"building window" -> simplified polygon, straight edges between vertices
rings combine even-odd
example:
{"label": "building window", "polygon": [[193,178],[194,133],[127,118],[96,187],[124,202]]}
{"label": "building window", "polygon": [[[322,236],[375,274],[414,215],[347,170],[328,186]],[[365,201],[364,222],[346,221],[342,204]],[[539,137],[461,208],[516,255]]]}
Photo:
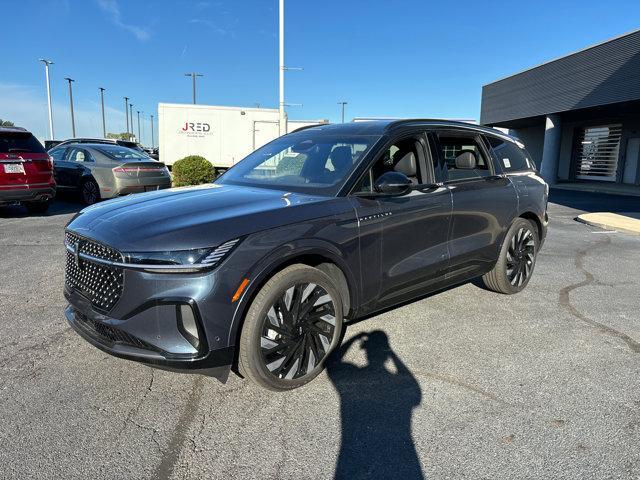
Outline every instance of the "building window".
{"label": "building window", "polygon": [[588,127],[581,130],[578,136],[576,150],[576,179],[608,181],[616,181],[622,125],[618,124],[600,126]]}

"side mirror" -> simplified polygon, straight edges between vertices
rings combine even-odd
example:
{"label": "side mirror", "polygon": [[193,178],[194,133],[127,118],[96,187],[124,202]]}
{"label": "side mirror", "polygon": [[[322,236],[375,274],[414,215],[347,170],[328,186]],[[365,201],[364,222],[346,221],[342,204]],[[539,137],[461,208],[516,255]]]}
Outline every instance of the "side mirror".
{"label": "side mirror", "polygon": [[383,174],[377,179],[374,185],[374,190],[378,193],[389,195],[403,195],[410,192],[412,186],[412,182],[407,176],[402,173],[394,171],[390,171]]}

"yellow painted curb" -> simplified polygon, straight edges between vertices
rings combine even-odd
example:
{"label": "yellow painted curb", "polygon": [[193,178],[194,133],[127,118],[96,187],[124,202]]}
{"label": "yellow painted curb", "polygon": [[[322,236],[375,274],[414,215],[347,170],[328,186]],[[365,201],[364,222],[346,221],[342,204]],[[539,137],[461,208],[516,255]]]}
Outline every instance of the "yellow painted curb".
{"label": "yellow painted curb", "polygon": [[583,223],[609,230],[615,230],[628,233],[640,235],[640,220],[630,217],[618,214],[607,212],[598,212],[579,215],[576,219]]}

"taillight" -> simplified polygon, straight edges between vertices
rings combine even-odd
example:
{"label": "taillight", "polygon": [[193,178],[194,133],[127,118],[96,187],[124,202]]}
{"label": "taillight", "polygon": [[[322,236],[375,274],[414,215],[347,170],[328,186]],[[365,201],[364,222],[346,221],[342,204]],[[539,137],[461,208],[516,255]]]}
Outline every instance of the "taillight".
{"label": "taillight", "polygon": [[112,169],[114,173],[125,173],[130,174],[128,173],[149,172],[163,172],[167,167],[160,167],[162,168],[154,167],[134,167],[120,166]]}

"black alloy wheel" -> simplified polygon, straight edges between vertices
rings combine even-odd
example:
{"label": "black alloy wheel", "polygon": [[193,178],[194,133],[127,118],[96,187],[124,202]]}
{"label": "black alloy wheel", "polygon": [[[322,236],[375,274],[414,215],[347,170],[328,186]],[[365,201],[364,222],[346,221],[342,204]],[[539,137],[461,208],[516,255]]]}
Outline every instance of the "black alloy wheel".
{"label": "black alloy wheel", "polygon": [[335,333],[335,310],[334,301],[324,288],[314,283],[299,283],[286,290],[269,309],[263,321],[261,340],[261,353],[265,365],[271,374],[280,379],[297,379],[312,371],[327,355]]}
{"label": "black alloy wheel", "polygon": [[522,226],[512,238],[507,251],[507,277],[511,285],[519,287],[528,280],[533,270],[533,266],[535,259],[535,244],[534,233],[529,229]]}
{"label": "black alloy wheel", "polygon": [[277,391],[288,390],[301,386],[313,379],[322,371],[325,361],[341,340],[343,321],[342,299],[334,280],[321,270],[307,265],[297,264],[285,268],[267,281],[257,293],[249,306],[242,329],[239,345],[238,362],[239,372],[261,386]]}
{"label": "black alloy wheel", "polygon": [[517,218],[506,233],[498,258],[492,270],[483,276],[482,280],[486,288],[499,293],[508,294],[518,293],[526,287],[533,273],[540,241],[537,226],[528,219]]}
{"label": "black alloy wheel", "polygon": [[83,203],[87,205],[91,205],[97,202],[100,198],[100,194],[98,184],[93,180],[88,180],[83,182],[81,188],[81,196]]}

